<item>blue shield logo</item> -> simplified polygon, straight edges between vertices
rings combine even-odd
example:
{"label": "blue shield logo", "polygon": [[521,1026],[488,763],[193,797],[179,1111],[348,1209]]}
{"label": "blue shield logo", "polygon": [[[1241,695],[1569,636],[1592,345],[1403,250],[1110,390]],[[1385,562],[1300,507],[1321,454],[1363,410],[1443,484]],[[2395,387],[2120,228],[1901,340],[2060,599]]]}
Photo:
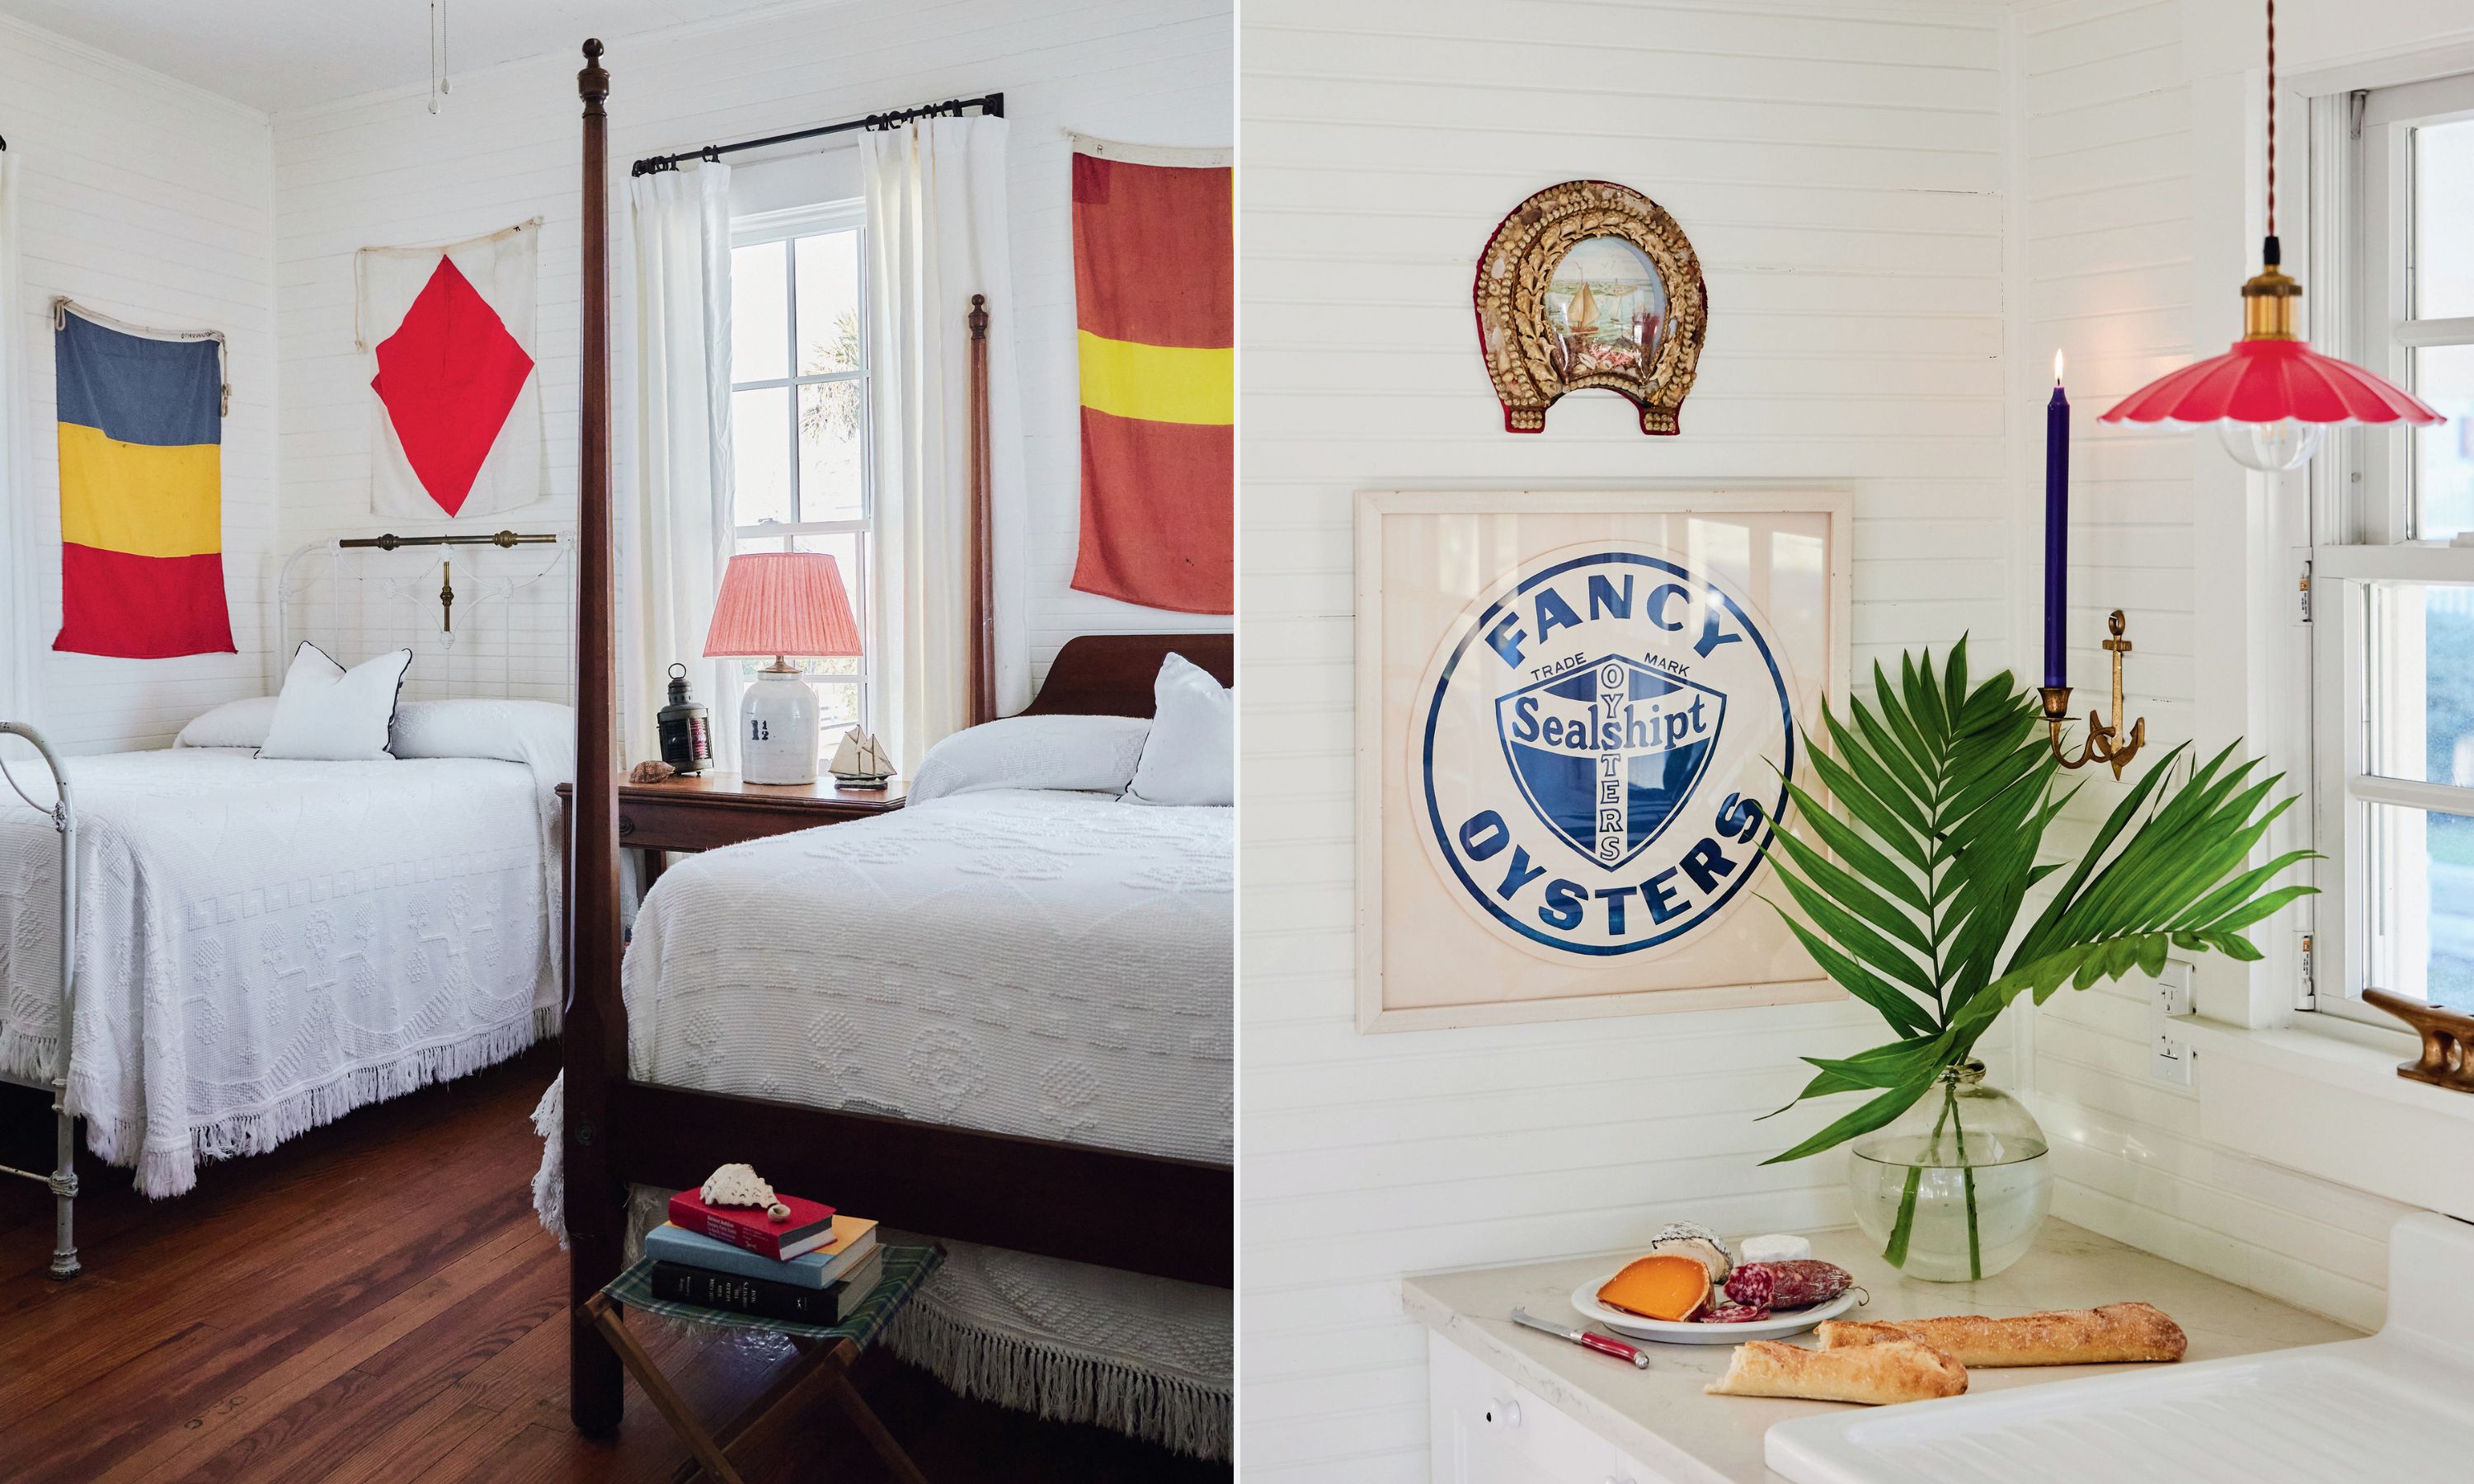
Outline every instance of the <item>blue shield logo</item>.
{"label": "blue shield logo", "polygon": [[1606,656],[1502,695],[1496,701],[1497,729],[1513,777],[1533,812],[1556,835],[1606,872],[1625,867],[1668,827],[1693,793],[1713,753],[1723,725],[1727,697],[1721,692],[1622,656]]}

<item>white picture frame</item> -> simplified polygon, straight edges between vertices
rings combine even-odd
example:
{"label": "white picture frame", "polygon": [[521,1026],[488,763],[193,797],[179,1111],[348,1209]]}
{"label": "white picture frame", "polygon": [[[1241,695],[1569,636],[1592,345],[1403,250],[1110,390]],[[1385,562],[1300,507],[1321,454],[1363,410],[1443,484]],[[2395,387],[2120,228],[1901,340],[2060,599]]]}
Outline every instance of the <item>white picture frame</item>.
{"label": "white picture frame", "polygon": [[[1618,947],[1556,943],[1497,907],[1451,856],[1437,794],[1436,728],[1485,701],[1445,700],[1485,612],[1495,630],[1512,596],[1584,560],[1564,553],[1619,549],[1661,567],[1658,554],[1695,554],[1710,609],[1749,615],[1778,638],[1758,644],[1781,701],[1754,737],[1818,730],[1821,697],[1843,705],[1851,672],[1851,498],[1837,490],[1655,490],[1632,491],[1360,491],[1356,497],[1355,803],[1357,1027],[1364,1032],[1428,1029],[1826,1001],[1844,993],[1821,974],[1753,883],[1766,878],[1767,830],[1743,836],[1759,851],[1743,879],[1673,931],[1681,936]],[[1529,788],[1508,732],[1499,747],[1524,800],[1542,797]],[[1783,749],[1797,782],[1813,787],[1798,736]],[[1521,823],[1533,841],[1549,812],[1536,802]],[[1532,870],[1518,854],[1507,883]],[[1699,773],[1675,797],[1692,801]],[[1750,778],[1740,758],[1729,778]]]}

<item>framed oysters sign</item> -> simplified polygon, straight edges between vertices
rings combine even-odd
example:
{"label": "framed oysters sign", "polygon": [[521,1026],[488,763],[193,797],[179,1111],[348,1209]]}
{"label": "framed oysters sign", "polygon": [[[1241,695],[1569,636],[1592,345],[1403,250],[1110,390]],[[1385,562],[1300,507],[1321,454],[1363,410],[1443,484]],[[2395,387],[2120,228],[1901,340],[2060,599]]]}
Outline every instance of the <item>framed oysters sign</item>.
{"label": "framed oysters sign", "polygon": [[1417,1028],[1834,998],[1836,994],[1759,896],[1785,777],[1806,784],[1805,731],[1818,726],[1822,694],[1844,695],[1848,669],[1848,501],[1840,493],[1361,493],[1358,506],[1358,982],[1361,1029]]}

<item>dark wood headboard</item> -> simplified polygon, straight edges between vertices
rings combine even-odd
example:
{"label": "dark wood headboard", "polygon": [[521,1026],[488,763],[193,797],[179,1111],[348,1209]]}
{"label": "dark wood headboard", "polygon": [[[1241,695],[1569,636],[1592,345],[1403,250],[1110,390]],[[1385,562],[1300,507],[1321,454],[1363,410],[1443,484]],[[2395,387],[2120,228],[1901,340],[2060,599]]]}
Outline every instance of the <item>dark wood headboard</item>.
{"label": "dark wood headboard", "polygon": [[1201,633],[1171,634],[1095,634],[1073,637],[1059,650],[1038,693],[1021,714],[1075,714],[1152,717],[1154,709],[1154,682],[1166,655],[1177,653],[1210,674],[1224,685],[1233,685],[1233,634]]}

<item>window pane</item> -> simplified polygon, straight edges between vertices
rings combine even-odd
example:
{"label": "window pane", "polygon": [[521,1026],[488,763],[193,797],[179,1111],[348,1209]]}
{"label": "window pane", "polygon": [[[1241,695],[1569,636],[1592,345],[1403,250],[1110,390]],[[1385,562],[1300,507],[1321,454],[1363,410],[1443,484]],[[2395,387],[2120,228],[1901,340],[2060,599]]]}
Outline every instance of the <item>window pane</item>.
{"label": "window pane", "polygon": [[733,395],[734,524],[744,527],[765,520],[788,521],[792,515],[789,460],[789,388],[771,388],[738,392]]}
{"label": "window pane", "polygon": [[799,329],[799,375],[857,371],[864,364],[860,330],[858,232],[840,231],[797,239],[795,246]]}
{"label": "window pane", "polygon": [[800,507],[798,518],[805,521],[859,519],[864,515],[861,459],[863,402],[862,385],[855,381],[838,381],[800,387]]}
{"label": "window pane", "polygon": [[2398,778],[2474,787],[2474,587],[2442,585],[2385,584],[2367,586],[2370,673],[2368,690],[2370,769],[2372,773]]}
{"label": "window pane", "polygon": [[2444,539],[2474,529],[2474,345],[2421,347],[2413,350],[2413,385],[2418,395],[2450,420],[2414,430],[2415,536],[2425,539]]}
{"label": "window pane", "polygon": [[2474,119],[2419,128],[2413,132],[2414,256],[2414,318],[2474,317]]}
{"label": "window pane", "polygon": [[812,674],[811,683],[819,701],[823,734],[823,756],[828,764],[842,733],[860,723],[860,686],[856,680],[837,682],[814,679]]}
{"label": "window pane", "polygon": [[735,248],[732,254],[733,382],[784,379],[788,373],[787,278],[785,269],[786,245],[778,242]]}
{"label": "window pane", "polygon": [[2365,878],[2371,936],[2365,960],[2366,984],[2408,997],[2461,1009],[2474,1009],[2474,818],[2371,803],[2365,807],[2365,846],[2369,858]]}

